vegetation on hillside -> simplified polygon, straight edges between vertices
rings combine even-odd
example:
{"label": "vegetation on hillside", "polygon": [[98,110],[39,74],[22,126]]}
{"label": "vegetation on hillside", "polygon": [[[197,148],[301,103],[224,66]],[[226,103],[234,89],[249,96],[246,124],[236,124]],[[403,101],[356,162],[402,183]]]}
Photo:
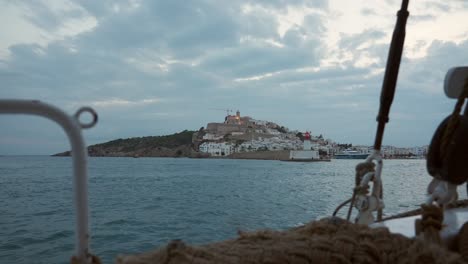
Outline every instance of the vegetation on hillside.
{"label": "vegetation on hillside", "polygon": [[[94,145],[88,147],[88,154],[91,156],[129,156],[138,157],[142,156],[165,157],[175,157],[188,156],[191,154],[192,144],[192,136],[197,132],[185,130],[184,131],[170,135],[160,136],[137,137],[124,139],[118,139],[103,143]],[[70,151],[56,154],[53,156],[70,156]]]}
{"label": "vegetation on hillside", "polygon": [[175,148],[184,145],[190,145],[192,142],[192,137],[195,131],[184,130],[184,131],[170,135],[160,136],[156,136],[138,137],[123,139],[118,139],[104,143],[93,145],[88,148],[103,148],[108,149],[119,148],[121,151],[126,152],[134,151],[139,149],[156,148]]}

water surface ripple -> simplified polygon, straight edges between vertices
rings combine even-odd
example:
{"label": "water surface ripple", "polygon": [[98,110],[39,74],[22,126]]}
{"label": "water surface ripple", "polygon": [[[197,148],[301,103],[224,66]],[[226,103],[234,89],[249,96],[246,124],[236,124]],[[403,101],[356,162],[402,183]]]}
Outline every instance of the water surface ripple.
{"label": "water surface ripple", "polygon": [[[91,250],[107,263],[111,263],[117,254],[140,252],[162,245],[173,239],[182,239],[191,243],[204,243],[235,237],[238,230],[273,229],[283,229],[299,225],[314,219],[330,215],[338,204],[350,197],[354,181],[354,166],[360,161],[352,160],[335,160],[323,163],[293,163],[273,161],[201,159],[144,158],[89,158],[89,185],[91,224]],[[30,156],[26,157],[0,157],[0,263],[68,263],[74,248],[74,215],[72,199],[71,159],[66,158]],[[386,160],[384,170],[385,212],[389,214],[412,209],[424,201],[424,190],[430,179],[425,170],[425,160]]]}

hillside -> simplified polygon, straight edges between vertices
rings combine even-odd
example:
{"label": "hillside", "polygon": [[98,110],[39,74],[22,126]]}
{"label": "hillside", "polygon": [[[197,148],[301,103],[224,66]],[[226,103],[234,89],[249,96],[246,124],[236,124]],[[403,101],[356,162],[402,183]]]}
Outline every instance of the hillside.
{"label": "hillside", "polygon": [[[105,156],[114,157],[188,157],[192,155],[192,138],[195,132],[196,131],[192,131],[185,130],[171,135],[159,136],[138,137],[123,139],[118,139],[103,143],[94,145],[88,147],[89,156],[94,156],[101,157]],[[70,156],[70,151],[66,151],[66,152],[54,154],[53,156]]]}

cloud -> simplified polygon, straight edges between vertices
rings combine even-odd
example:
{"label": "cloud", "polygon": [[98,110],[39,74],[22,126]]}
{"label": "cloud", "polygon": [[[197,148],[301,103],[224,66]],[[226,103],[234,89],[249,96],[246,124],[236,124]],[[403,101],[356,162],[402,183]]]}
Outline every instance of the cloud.
{"label": "cloud", "polygon": [[431,21],[435,19],[435,15],[425,14],[427,15],[412,15],[411,17],[411,21],[417,21],[415,22],[424,21]]}
{"label": "cloud", "polygon": [[[352,3],[338,0],[294,1],[275,0],[195,1],[145,1],[141,0],[101,1],[79,1],[2,2],[1,22],[16,25],[0,29],[0,76],[4,89],[0,89],[0,97],[32,98],[50,102],[72,113],[81,105],[91,105],[99,111],[100,123],[86,134],[92,144],[116,138],[170,133],[185,129],[197,129],[209,122],[222,121],[224,113],[210,110],[214,108],[240,109],[243,114],[280,123],[293,129],[318,131],[338,141],[347,140],[361,144],[371,143],[378,109],[378,102],[398,1],[374,2],[359,0]],[[433,1],[426,3],[411,3],[407,38],[394,105],[395,115],[386,134],[389,143],[420,145],[426,142],[438,121],[427,116],[440,116],[451,108],[452,101],[444,100],[441,88],[442,78],[449,67],[467,62],[468,31],[454,22],[467,14],[467,8],[460,3]],[[36,152],[52,153],[68,149],[65,142],[48,149],[38,145]],[[21,128],[27,124],[7,117],[5,125]],[[31,134],[1,131],[0,137],[14,135],[18,140]],[[0,146],[0,154],[16,149],[4,142]],[[45,129],[39,136],[52,140],[56,134]],[[403,140],[401,131],[411,131],[416,135]],[[28,153],[28,149],[18,147],[17,152]],[[421,125],[415,125],[417,118],[421,119]]]}
{"label": "cloud", "polygon": [[377,30],[368,29],[360,33],[350,35],[342,34],[342,36],[339,43],[340,47],[340,49],[345,50],[352,50],[350,51],[357,49],[361,46],[365,45],[369,46],[375,43],[375,41],[379,40],[385,37],[387,33]]}
{"label": "cloud", "polygon": [[98,108],[103,107],[112,107],[131,106],[139,106],[158,103],[162,100],[158,98],[144,99],[135,101],[131,101],[123,99],[115,98],[110,98],[110,99],[98,101],[94,101],[90,103],[91,106],[98,107]]}
{"label": "cloud", "polygon": [[365,16],[376,15],[377,15],[376,11],[372,9],[368,8],[364,8],[362,9],[361,10],[361,14]]}
{"label": "cloud", "polygon": [[201,65],[203,67],[223,75],[232,76],[236,78],[241,77],[248,77],[277,71],[306,66],[314,62],[318,65],[318,62],[313,51],[294,49],[294,48],[260,47],[252,46],[250,47],[244,47],[240,49],[224,50],[219,53],[213,54],[206,59]]}
{"label": "cloud", "polygon": [[402,67],[401,77],[407,84],[408,89],[413,89],[423,93],[442,94],[442,88],[443,80],[447,71],[452,67],[465,65],[468,60],[468,55],[466,51],[468,47],[468,40],[457,44],[453,42],[436,41],[432,42],[429,46],[426,57],[410,60],[404,60]]}
{"label": "cloud", "polygon": [[450,12],[452,8],[453,5],[447,2],[435,1],[428,1],[425,3],[425,7],[430,9],[434,9],[438,11],[446,12]]}
{"label": "cloud", "polygon": [[97,25],[96,19],[88,14],[85,10],[75,3],[68,1],[33,1],[35,2],[21,3],[19,2],[15,4],[6,2],[0,11],[0,14],[8,24],[15,26],[13,27],[5,27],[0,35],[0,58],[7,59],[10,54],[9,47],[19,44],[34,44],[43,48],[51,43],[73,37],[80,34],[94,29]]}
{"label": "cloud", "polygon": [[328,1],[324,0],[314,0],[310,1],[302,0],[259,0],[257,1],[251,1],[249,2],[254,3],[262,5],[266,7],[272,7],[276,9],[283,9],[292,6],[298,6],[323,9],[327,7],[328,5]]}

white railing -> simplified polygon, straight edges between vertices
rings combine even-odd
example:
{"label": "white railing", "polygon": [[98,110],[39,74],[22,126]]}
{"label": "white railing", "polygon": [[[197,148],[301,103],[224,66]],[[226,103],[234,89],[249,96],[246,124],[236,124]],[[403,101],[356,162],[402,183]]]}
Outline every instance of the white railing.
{"label": "white railing", "polygon": [[[90,263],[89,238],[88,207],[87,172],[87,152],[81,132],[82,128],[89,128],[95,125],[97,121],[97,115],[94,110],[88,107],[84,107],[78,110],[75,115],[71,116],[58,108],[42,102],[34,100],[16,100],[0,99],[0,114],[25,114],[41,116],[54,121],[60,125],[66,133],[69,139],[71,146],[71,153],[73,165],[74,198],[76,214],[76,228],[75,232],[76,238],[76,256],[79,263]],[[85,112],[91,114],[93,118],[91,122],[86,124],[80,123],[79,116]]]}

